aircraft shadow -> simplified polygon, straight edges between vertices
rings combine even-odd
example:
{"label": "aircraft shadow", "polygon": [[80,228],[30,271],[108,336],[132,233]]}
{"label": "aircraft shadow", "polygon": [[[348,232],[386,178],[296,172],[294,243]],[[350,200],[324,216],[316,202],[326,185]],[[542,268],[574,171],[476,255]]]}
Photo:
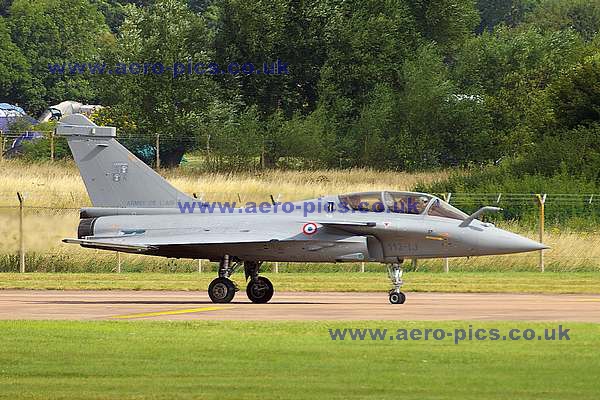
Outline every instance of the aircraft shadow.
{"label": "aircraft shadow", "polygon": [[[121,304],[126,305],[133,305],[137,304],[144,305],[209,305],[218,306],[230,304],[253,304],[251,301],[233,301],[230,303],[214,303],[210,301],[156,301],[148,300],[150,301],[134,300],[117,300],[113,301],[109,300],[100,300],[96,301],[92,300],[88,301],[84,300],[65,300],[63,301],[33,301],[27,303],[36,304],[53,304],[76,305],[92,305],[96,304],[101,305],[117,305]],[[336,304],[338,303],[326,302],[294,301],[274,301],[267,304],[298,305],[313,305]]]}

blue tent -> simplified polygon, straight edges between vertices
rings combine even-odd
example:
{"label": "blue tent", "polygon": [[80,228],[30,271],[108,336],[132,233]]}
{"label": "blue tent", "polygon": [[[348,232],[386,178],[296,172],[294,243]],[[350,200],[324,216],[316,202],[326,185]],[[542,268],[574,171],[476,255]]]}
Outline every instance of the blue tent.
{"label": "blue tent", "polygon": [[28,117],[24,110],[20,107],[6,103],[0,103],[0,130],[5,131],[9,129],[11,124],[15,122],[21,118],[26,118],[29,120],[34,120],[30,117]]}
{"label": "blue tent", "polygon": [[[6,133],[10,128],[13,123],[20,119],[25,119],[32,124],[38,123],[35,119],[28,116],[22,108],[8,103],[0,103],[0,131]],[[5,155],[10,157],[18,154],[23,142],[37,139],[44,136],[38,132],[25,132],[16,137],[11,146],[6,150]]]}

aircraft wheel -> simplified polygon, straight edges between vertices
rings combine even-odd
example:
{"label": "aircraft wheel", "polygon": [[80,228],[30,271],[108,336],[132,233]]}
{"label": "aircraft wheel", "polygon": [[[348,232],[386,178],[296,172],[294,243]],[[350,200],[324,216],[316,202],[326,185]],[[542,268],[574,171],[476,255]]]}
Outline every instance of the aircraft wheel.
{"label": "aircraft wheel", "polygon": [[391,292],[389,295],[389,300],[391,304],[402,304],[406,301],[406,297],[404,293],[400,292]]}
{"label": "aircraft wheel", "polygon": [[254,303],[267,303],[272,297],[274,293],[274,288],[270,280],[264,277],[259,276],[248,283],[246,291],[249,299]]}
{"label": "aircraft wheel", "polygon": [[229,279],[224,277],[220,277],[213,280],[210,284],[208,290],[208,294],[210,298],[213,303],[227,303],[231,302],[234,297],[236,290],[234,283]]}

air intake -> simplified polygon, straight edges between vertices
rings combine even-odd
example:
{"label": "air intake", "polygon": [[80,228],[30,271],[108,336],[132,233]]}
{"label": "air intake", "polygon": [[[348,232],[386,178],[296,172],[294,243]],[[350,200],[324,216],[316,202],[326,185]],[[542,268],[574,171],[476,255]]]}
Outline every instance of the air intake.
{"label": "air intake", "polygon": [[93,229],[95,222],[98,218],[83,218],[85,219],[81,219],[78,228],[78,238],[81,239],[89,236],[93,236]]}

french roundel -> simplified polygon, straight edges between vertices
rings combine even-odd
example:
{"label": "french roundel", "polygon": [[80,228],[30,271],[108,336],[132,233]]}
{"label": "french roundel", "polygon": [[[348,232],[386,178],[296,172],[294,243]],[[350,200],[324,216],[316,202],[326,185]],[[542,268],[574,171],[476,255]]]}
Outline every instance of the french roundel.
{"label": "french roundel", "polygon": [[307,235],[311,235],[316,233],[317,231],[317,225],[314,223],[311,222],[304,224],[302,228],[302,232]]}

